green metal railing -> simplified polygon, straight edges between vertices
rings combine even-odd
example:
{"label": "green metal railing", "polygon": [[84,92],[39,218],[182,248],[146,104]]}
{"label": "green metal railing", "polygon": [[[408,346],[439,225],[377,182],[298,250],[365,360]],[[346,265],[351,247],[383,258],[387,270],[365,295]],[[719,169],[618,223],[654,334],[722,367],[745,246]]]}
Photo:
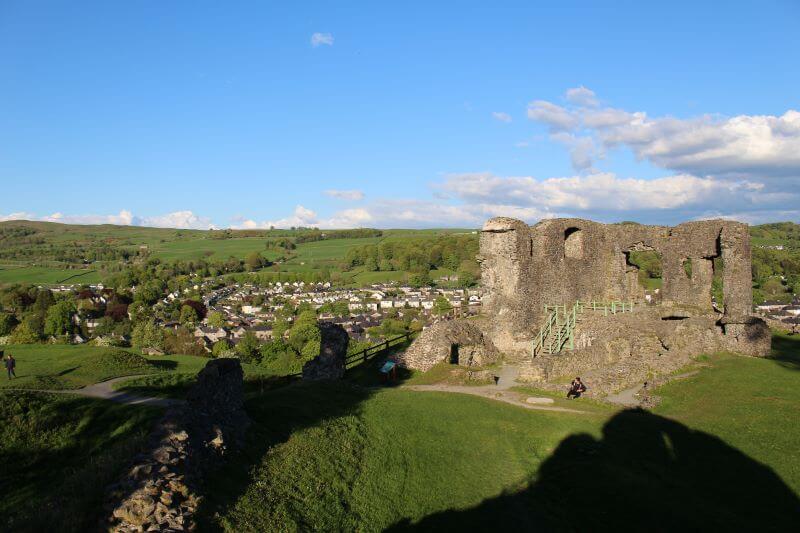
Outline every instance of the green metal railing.
{"label": "green metal railing", "polygon": [[565,347],[570,350],[574,349],[575,332],[579,315],[586,311],[602,311],[604,315],[630,312],[634,311],[634,302],[612,301],[608,302],[598,301],[582,301],[578,300],[569,308],[565,305],[543,305],[546,316],[544,324],[534,338],[531,356],[536,357],[543,353],[552,354],[561,352]]}

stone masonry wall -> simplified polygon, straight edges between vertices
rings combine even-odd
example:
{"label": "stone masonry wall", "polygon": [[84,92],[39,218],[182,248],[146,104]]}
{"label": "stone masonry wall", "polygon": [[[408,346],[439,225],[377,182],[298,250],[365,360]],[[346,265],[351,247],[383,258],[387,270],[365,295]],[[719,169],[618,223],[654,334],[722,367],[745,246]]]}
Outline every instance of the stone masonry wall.
{"label": "stone masonry wall", "polygon": [[[494,218],[486,223],[480,236],[480,257],[483,283],[485,288],[484,313],[489,320],[486,333],[496,347],[512,358],[523,359],[530,354],[531,343],[545,317],[544,304],[571,304],[578,300],[600,300],[642,301],[643,292],[637,281],[638,270],[628,261],[631,251],[652,250],[661,254],[663,270],[662,305],[682,315],[719,320],[724,327],[716,331],[727,336],[726,346],[749,355],[763,355],[768,344],[751,318],[751,273],[749,233],[745,224],[722,220],[690,222],[673,227],[649,226],[630,223],[606,225],[582,219],[546,219],[531,227],[515,219]],[[721,316],[712,305],[713,260],[718,257],[723,261],[723,312]],[[683,265],[691,260],[691,276]]]}
{"label": "stone masonry wall", "polygon": [[243,372],[238,359],[213,359],[198,375],[197,382],[188,394],[186,403],[169,409],[151,433],[147,451],[135,457],[132,465],[120,481],[108,488],[106,500],[107,518],[101,529],[118,532],[163,531],[191,531],[197,529],[194,516],[202,497],[203,476],[223,463],[226,454],[242,446],[245,430],[250,422],[243,409]]}

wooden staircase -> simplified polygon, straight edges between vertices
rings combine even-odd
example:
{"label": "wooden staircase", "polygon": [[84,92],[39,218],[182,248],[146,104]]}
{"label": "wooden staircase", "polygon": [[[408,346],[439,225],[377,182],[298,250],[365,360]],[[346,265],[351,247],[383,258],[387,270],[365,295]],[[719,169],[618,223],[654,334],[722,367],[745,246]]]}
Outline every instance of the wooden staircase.
{"label": "wooden staircase", "polygon": [[552,305],[546,304],[544,308],[546,317],[543,325],[534,339],[532,350],[532,358],[544,354],[556,354],[565,349],[574,350],[574,339],[576,326],[581,314],[586,311],[603,312],[605,316],[634,311],[634,303],[617,301],[606,302],[594,301],[576,301],[570,308],[565,305]]}

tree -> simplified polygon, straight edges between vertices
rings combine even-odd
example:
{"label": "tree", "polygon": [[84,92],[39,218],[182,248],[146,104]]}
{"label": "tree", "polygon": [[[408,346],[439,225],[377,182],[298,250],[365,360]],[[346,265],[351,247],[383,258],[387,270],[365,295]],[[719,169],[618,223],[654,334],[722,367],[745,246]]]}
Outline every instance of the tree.
{"label": "tree", "polygon": [[39,290],[37,293],[36,299],[33,306],[35,310],[43,316],[44,316],[46,312],[54,303],[54,299],[50,290],[45,289],[43,290]]}
{"label": "tree", "polygon": [[151,319],[140,323],[132,330],[132,342],[133,346],[141,350],[152,349],[164,350],[164,337],[163,330],[156,325],[154,321]]}
{"label": "tree", "polygon": [[307,317],[303,318],[299,317],[290,331],[288,338],[288,344],[300,357],[304,361],[310,360],[319,355],[321,337],[321,333],[315,317],[312,320]]}
{"label": "tree", "polygon": [[159,279],[154,279],[146,282],[138,288],[135,294],[135,300],[143,302],[149,305],[151,305],[158,301],[162,296],[166,288],[165,283]]}
{"label": "tree", "polygon": [[72,317],[75,312],[75,308],[71,302],[67,301],[61,301],[49,307],[46,314],[44,326],[44,333],[47,335],[59,336],[72,333],[73,328]]}
{"label": "tree", "polygon": [[257,362],[260,356],[260,344],[255,334],[248,330],[242,337],[236,345],[235,350],[241,360],[246,363]]}
{"label": "tree", "polygon": [[264,260],[262,256],[257,252],[252,252],[246,256],[245,261],[246,265],[250,271],[254,271],[259,269],[264,265]]}
{"label": "tree", "polygon": [[186,305],[182,305],[180,313],[179,322],[184,326],[188,328],[194,326],[198,319],[197,311],[193,307]]}
{"label": "tree", "polygon": [[11,344],[30,344],[39,342],[40,336],[34,331],[30,327],[27,321],[22,321],[14,330],[11,335]]}
{"label": "tree", "polygon": [[779,278],[769,278],[761,287],[762,291],[769,295],[775,296],[781,294],[785,293],[785,288],[781,282]]}
{"label": "tree", "polygon": [[194,309],[198,318],[201,320],[207,316],[207,309],[205,305],[197,300],[188,299],[183,302],[183,306],[188,306]]}
{"label": "tree", "polygon": [[190,331],[184,328],[178,328],[177,330],[164,332],[164,352],[171,354],[180,354],[201,356],[207,353],[203,347]]}
{"label": "tree", "polygon": [[0,313],[0,337],[6,336],[10,334],[13,330],[16,324],[16,320],[12,314],[4,313]]}
{"label": "tree", "polygon": [[408,280],[410,285],[415,287],[419,287],[427,285],[430,283],[430,275],[427,269],[418,270],[411,273]]}
{"label": "tree", "polygon": [[292,351],[288,344],[282,339],[277,339],[266,343],[261,346],[261,363],[271,363],[287,353]]}
{"label": "tree", "polygon": [[475,285],[480,276],[480,268],[477,262],[473,260],[463,260],[459,266],[457,273],[458,278],[461,285],[467,287]]}
{"label": "tree", "polygon": [[209,326],[216,328],[223,328],[226,322],[225,317],[221,312],[216,311],[212,311],[212,312],[208,314],[207,321]]}
{"label": "tree", "polygon": [[433,304],[433,313],[439,316],[444,315],[450,312],[453,308],[450,303],[444,296],[440,295],[435,300]]}
{"label": "tree", "polygon": [[291,326],[290,322],[286,319],[281,317],[277,317],[273,324],[273,336],[276,340],[282,338],[285,333],[289,330]]}
{"label": "tree", "polygon": [[232,346],[231,342],[226,339],[221,339],[212,345],[212,355],[215,357],[219,357],[232,350]]}

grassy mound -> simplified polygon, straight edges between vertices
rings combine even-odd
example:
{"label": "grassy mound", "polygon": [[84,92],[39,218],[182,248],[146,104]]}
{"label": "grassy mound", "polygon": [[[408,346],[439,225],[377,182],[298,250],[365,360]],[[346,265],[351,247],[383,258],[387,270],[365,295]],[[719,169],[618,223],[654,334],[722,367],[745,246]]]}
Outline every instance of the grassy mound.
{"label": "grassy mound", "polygon": [[151,361],[140,355],[123,350],[115,349],[111,349],[100,353],[87,361],[84,366],[85,371],[99,375],[118,375],[143,374],[157,371],[158,369]]}
{"label": "grassy mound", "polygon": [[140,406],[136,407],[60,394],[0,392],[0,462],[3,473],[0,478],[0,531],[48,531],[55,527],[61,531],[89,531],[97,529],[104,488],[119,476],[126,464],[143,443],[149,429],[159,410]]}

